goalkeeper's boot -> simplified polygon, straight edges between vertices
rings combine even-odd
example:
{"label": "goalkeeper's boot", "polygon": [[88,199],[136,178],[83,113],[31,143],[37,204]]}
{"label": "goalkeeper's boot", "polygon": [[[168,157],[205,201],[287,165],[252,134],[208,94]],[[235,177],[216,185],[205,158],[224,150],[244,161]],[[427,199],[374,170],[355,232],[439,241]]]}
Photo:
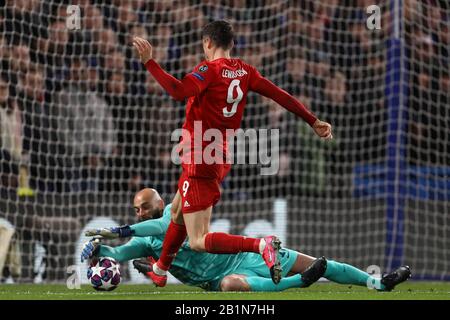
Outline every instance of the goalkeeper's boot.
{"label": "goalkeeper's boot", "polygon": [[323,276],[326,271],[327,267],[327,261],[325,257],[320,257],[312,262],[310,266],[302,273],[301,272],[302,280],[303,284],[302,284],[301,288],[305,288],[310,286],[312,284],[317,281]]}
{"label": "goalkeeper's boot", "polygon": [[134,260],[133,263],[134,267],[141,273],[142,273],[147,277],[152,280],[152,281],[155,285],[159,287],[163,287],[166,285],[167,281],[167,274],[163,275],[159,275],[154,272],[153,267],[156,263],[156,261],[151,257],[149,257],[147,261],[140,259],[142,260]]}
{"label": "goalkeeper's boot", "polygon": [[409,266],[401,266],[401,267],[392,272],[388,274],[383,276],[380,282],[385,286],[384,292],[385,291],[391,291],[397,285],[405,281],[411,277],[411,271]]}
{"label": "goalkeeper's boot", "polygon": [[270,270],[272,280],[276,285],[280,282],[282,275],[282,271],[281,264],[279,260],[279,251],[281,248],[281,241],[275,236],[268,236],[264,238],[265,242],[265,246],[262,252],[262,257]]}

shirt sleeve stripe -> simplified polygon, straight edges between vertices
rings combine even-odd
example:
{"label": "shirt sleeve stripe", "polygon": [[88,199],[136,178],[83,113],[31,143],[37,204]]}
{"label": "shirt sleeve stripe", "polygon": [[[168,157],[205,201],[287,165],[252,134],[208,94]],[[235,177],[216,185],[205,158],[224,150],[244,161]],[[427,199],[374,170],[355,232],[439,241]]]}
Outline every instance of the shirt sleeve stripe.
{"label": "shirt sleeve stripe", "polygon": [[204,77],[199,74],[200,73],[194,72],[191,74],[193,75],[197,78],[202,81],[204,81]]}

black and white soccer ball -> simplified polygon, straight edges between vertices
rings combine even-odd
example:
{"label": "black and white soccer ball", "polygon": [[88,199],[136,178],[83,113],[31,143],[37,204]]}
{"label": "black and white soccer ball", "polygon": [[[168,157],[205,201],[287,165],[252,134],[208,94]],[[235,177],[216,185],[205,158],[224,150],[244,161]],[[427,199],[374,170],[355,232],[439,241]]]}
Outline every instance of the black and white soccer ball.
{"label": "black and white soccer ball", "polygon": [[121,280],[120,266],[113,258],[107,257],[100,257],[102,258],[95,259],[90,262],[87,272],[87,277],[89,281],[93,288],[99,291],[110,291],[115,289],[119,284]]}

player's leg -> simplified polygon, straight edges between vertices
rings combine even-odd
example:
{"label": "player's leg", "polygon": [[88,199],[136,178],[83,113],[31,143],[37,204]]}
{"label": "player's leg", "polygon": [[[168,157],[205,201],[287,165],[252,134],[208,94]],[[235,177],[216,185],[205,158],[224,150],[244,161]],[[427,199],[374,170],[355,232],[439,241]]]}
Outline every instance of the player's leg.
{"label": "player's leg", "polygon": [[328,260],[327,270],[324,277],[331,281],[341,284],[349,284],[361,286],[371,286],[375,288],[383,289],[385,287],[381,284],[380,280],[357,268],[351,265],[332,260]]}
{"label": "player's leg", "polygon": [[226,233],[216,232],[209,232],[209,229],[212,212],[212,207],[208,207],[207,209],[184,214],[184,219],[189,239],[189,243],[192,250],[200,252],[205,252],[220,254],[226,254],[244,252],[251,252],[260,253],[260,247],[261,239],[244,237],[239,235],[231,235]]}
{"label": "player's leg", "polygon": [[186,229],[181,211],[181,196],[178,190],[172,202],[171,213],[171,221],[167,230],[163,244],[160,258],[156,267],[156,270],[158,267],[164,270],[168,270],[172,262],[175,255],[178,251],[185,239],[187,235]]}
{"label": "player's leg", "polygon": [[[327,260],[327,267],[325,272],[324,277],[331,281],[342,284],[349,284],[362,286],[366,286],[371,283],[376,286],[380,286],[380,280],[373,277],[367,273],[352,266],[347,264],[331,260]],[[297,259],[290,272],[290,274],[301,273],[305,271],[307,267],[316,258],[300,253],[298,253]]]}
{"label": "player's leg", "polygon": [[196,251],[201,252],[207,251],[205,241],[206,243],[206,237],[209,233],[209,229],[212,212],[212,207],[205,208],[206,209],[194,212],[195,213],[184,214],[183,218],[184,218],[186,228],[189,239],[189,244],[192,250]]}
{"label": "player's leg", "polygon": [[257,276],[231,275],[224,278],[220,285],[222,291],[282,291],[291,288],[303,288],[307,287],[318,280],[322,276],[331,281],[342,284],[348,284],[371,287],[381,291],[390,291],[398,284],[407,280],[410,276],[410,272],[409,267],[404,266],[385,276],[381,279],[375,278],[367,273],[348,264],[332,261],[325,261],[324,258],[315,259],[309,256],[300,254],[297,259],[288,276],[283,278],[278,284],[274,284],[269,277]]}
{"label": "player's leg", "polygon": [[172,201],[171,214],[172,218],[167,230],[163,243],[163,245],[160,257],[158,261],[152,265],[152,270],[148,275],[156,286],[165,286],[167,279],[167,271],[170,267],[175,256],[185,239],[187,234],[186,228],[184,224],[183,217],[181,211],[181,198],[179,190]]}
{"label": "player's leg", "polygon": [[[179,181],[178,187],[181,198],[181,206],[186,229],[172,221],[165,237],[163,245],[163,251],[150,276],[155,284],[159,286],[164,286],[167,278],[166,274],[175,255],[184,240],[186,233],[182,234],[185,229],[189,237],[191,249],[198,251],[206,251],[210,253],[228,253],[251,252],[261,253],[269,268],[274,282],[278,282],[281,277],[281,268],[278,260],[279,240],[273,236],[262,239],[250,238],[222,233],[209,233],[209,229],[212,207],[216,204],[220,197],[219,183],[229,170],[229,166],[210,166],[202,169],[212,171],[203,177],[200,173],[192,174],[192,170],[183,168],[183,173]],[[207,176],[215,176],[220,177],[212,179]],[[176,204],[180,203],[177,199]],[[187,172],[191,172],[190,176]]]}
{"label": "player's leg", "polygon": [[258,276],[250,276],[240,275],[232,274],[234,275],[229,275],[223,278],[220,284],[220,291],[242,291],[265,292],[283,291],[292,288],[299,288],[302,284],[301,275],[297,274],[293,276],[282,278],[278,284],[274,284],[272,280],[269,278]]}
{"label": "player's leg", "polygon": [[209,227],[212,209],[212,206],[206,209],[192,213],[184,213],[184,219],[191,248],[196,251],[220,254],[235,254],[241,252],[249,252],[260,253],[270,271],[272,281],[276,283],[280,282],[282,269],[279,260],[278,254],[280,247],[280,242],[276,237],[271,236],[260,239],[218,232],[209,232]]}
{"label": "player's leg", "polygon": [[[185,166],[186,172],[191,172],[180,179],[179,187],[181,198],[183,216],[189,237],[191,249],[198,251],[207,251],[213,253],[237,253],[241,251],[259,252],[259,239],[248,239],[244,244],[245,248],[243,251],[241,241],[246,237],[238,236],[230,236],[224,233],[213,233],[209,234],[209,228],[212,211],[212,207],[219,201],[221,195],[220,190],[220,184],[223,180],[231,168],[230,164],[223,164]],[[222,241],[231,241],[222,245]]]}
{"label": "player's leg", "polygon": [[[283,277],[278,284],[274,284],[270,277],[260,256],[256,255],[247,255],[238,268],[235,273],[239,275],[236,280],[236,275],[230,278],[224,278],[225,282],[220,284],[222,290],[227,289],[231,290],[237,288],[243,291],[282,291],[291,288],[307,287],[316,281],[324,275],[326,268],[326,259],[322,257],[318,259],[298,259],[298,253],[292,250],[286,249],[280,250],[280,261],[287,276]],[[297,269],[303,265],[303,273],[298,273]],[[245,281],[245,285],[240,283]]]}
{"label": "player's leg", "polygon": [[209,232],[209,229],[212,212],[212,207],[208,207],[207,209],[184,214],[184,219],[189,239],[190,246],[193,251],[205,252],[220,254],[226,254],[244,252],[248,252],[261,253],[266,245],[266,239],[252,238],[239,235],[234,235],[218,232]]}
{"label": "player's leg", "polygon": [[[230,169],[230,165],[225,165],[203,166],[195,167],[196,173],[179,182],[179,188],[182,199],[182,212],[190,242],[191,248],[196,251],[205,251],[210,253],[225,254],[244,252],[253,252],[262,254],[264,260],[267,266],[271,271],[272,278],[275,283],[279,281],[282,272],[278,258],[278,254],[281,244],[277,237],[273,236],[269,236],[262,239],[251,238],[238,235],[233,235],[217,232],[209,233],[209,227],[212,208],[220,199],[220,183]],[[204,177],[201,173],[209,172]],[[217,178],[207,178],[214,175]]]}
{"label": "player's leg", "polygon": [[244,252],[251,252],[260,253],[260,239],[248,238],[243,236],[217,232],[209,232],[210,221],[212,213],[212,207],[208,207],[207,209],[184,214],[184,219],[189,239],[189,243],[192,250],[200,252],[204,252],[205,251],[211,253],[224,254]]}
{"label": "player's leg", "polygon": [[[347,284],[370,287],[371,288],[375,288],[382,291],[387,290],[392,290],[393,287],[409,278],[410,274],[409,267],[402,267],[382,278],[383,279],[376,278],[365,272],[351,265],[332,260],[327,260],[327,265],[326,270],[323,276],[329,280],[341,284]],[[307,267],[316,258],[300,253],[299,253],[296,261],[291,270],[290,274],[297,273],[304,273]]]}
{"label": "player's leg", "polygon": [[296,251],[297,255],[295,262],[292,267],[289,271],[288,276],[304,272],[316,259],[316,258]]}
{"label": "player's leg", "polygon": [[250,291],[261,292],[268,292],[283,291],[292,288],[301,288],[305,287],[301,274],[297,274],[289,277],[282,278],[278,284],[274,284],[272,280],[268,278],[256,276],[250,277],[246,277],[244,281],[249,285]]}
{"label": "player's leg", "polygon": [[363,286],[370,288],[374,288],[380,291],[390,291],[398,284],[407,280],[412,275],[408,266],[404,266],[380,278],[376,278],[365,272],[349,264],[339,262],[330,260],[328,262],[327,270],[324,277],[334,282],[342,284],[349,284]]}
{"label": "player's leg", "polygon": [[[278,284],[274,284],[270,278],[261,276],[252,275],[252,276],[233,274],[234,275],[229,275],[223,278],[220,284],[221,291],[243,291],[268,292],[283,291],[292,288],[301,288],[309,286],[304,282],[302,273],[282,278]],[[317,281],[322,276],[325,271],[325,264],[323,259],[317,259],[309,266],[311,270],[315,270],[315,278],[312,278],[309,274],[309,279],[313,282]]]}
{"label": "player's leg", "polygon": [[182,199],[179,190],[177,190],[177,192],[172,201],[171,212],[171,217],[172,221],[178,224],[183,225],[184,225],[184,221],[182,212],[181,207],[182,209],[181,203]]}
{"label": "player's leg", "polygon": [[[247,277],[243,275],[232,274],[232,275],[225,276],[220,283],[220,291],[226,292],[227,291],[252,291],[252,290],[249,284],[246,280]],[[270,279],[269,280],[272,282]]]}

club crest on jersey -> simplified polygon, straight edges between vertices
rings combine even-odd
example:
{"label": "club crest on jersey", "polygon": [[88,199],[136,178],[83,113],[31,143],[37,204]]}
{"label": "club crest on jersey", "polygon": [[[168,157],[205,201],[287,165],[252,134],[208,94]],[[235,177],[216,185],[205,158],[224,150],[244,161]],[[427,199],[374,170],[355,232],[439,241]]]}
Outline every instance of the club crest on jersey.
{"label": "club crest on jersey", "polygon": [[203,66],[199,67],[199,71],[202,72],[204,72],[208,70],[208,66],[206,65],[201,65]]}

